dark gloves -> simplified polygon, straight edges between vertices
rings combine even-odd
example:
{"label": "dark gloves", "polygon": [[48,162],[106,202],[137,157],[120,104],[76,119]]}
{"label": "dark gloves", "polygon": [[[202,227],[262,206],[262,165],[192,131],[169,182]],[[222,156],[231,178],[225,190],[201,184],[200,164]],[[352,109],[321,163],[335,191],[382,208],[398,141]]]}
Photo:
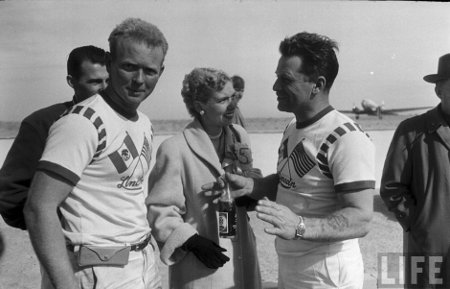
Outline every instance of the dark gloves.
{"label": "dark gloves", "polygon": [[254,211],[258,201],[248,196],[243,196],[235,199],[235,202],[236,206],[241,207],[245,207],[247,211]]}
{"label": "dark gloves", "polygon": [[190,251],[207,267],[211,269],[216,269],[223,266],[226,262],[230,260],[227,256],[223,254],[226,250],[218,245],[214,242],[197,234],[196,234],[191,237],[183,244],[181,248],[185,250]]}

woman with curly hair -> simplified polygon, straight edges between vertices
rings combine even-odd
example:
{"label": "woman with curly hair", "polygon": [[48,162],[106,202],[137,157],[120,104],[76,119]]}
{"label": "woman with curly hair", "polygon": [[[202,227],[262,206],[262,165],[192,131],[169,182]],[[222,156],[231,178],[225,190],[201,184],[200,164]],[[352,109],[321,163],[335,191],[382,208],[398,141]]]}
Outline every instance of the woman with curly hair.
{"label": "woman with curly hair", "polygon": [[235,170],[245,175],[260,176],[260,170],[252,168],[252,159],[248,135],[242,127],[231,124],[236,106],[235,93],[230,77],[222,71],[209,68],[196,68],[184,78],[181,94],[189,112],[194,119],[182,132],[164,141],[159,147],[156,158],[156,162],[149,179],[148,216],[152,231],[161,248],[161,260],[169,266],[169,288],[240,288],[244,289],[262,288],[254,234],[249,224],[249,219],[246,212],[251,202],[244,200],[237,200],[237,233],[233,239],[220,238],[218,230],[217,205],[212,198],[205,195],[201,188],[203,184],[213,182],[224,173],[224,164],[233,164]]}

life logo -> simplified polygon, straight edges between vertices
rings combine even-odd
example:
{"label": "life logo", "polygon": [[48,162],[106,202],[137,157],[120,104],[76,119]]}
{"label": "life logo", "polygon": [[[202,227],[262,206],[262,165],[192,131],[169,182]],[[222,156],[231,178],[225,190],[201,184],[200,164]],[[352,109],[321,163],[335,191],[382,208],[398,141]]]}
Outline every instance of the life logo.
{"label": "life logo", "polygon": [[390,252],[386,253],[378,253],[378,276],[377,280],[378,288],[408,288],[413,289],[436,288],[449,288],[444,284],[449,284],[449,280],[445,280],[448,268],[445,268],[445,261],[446,256],[438,255],[432,255],[428,256],[411,254],[405,254],[394,252]]}
{"label": "life logo", "polygon": [[137,190],[142,189],[142,184],[146,173],[149,169],[151,158],[151,147],[145,134],[141,152],[138,151],[130,135],[127,133],[121,145],[117,150],[110,154],[108,156],[118,173],[121,174],[128,173],[120,178],[120,181],[117,185],[118,188],[124,188],[128,190]]}

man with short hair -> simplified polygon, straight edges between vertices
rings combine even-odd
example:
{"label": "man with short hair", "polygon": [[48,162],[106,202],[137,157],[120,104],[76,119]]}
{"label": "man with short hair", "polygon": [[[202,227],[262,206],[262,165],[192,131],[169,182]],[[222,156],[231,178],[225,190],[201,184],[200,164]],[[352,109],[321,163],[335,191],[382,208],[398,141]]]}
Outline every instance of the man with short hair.
{"label": "man with short hair", "polygon": [[406,241],[404,249],[405,257],[405,288],[450,288],[450,231],[447,226],[450,219],[450,184],[449,180],[450,172],[450,63],[450,54],[445,54],[439,58],[437,74],[431,74],[424,77],[425,82],[436,84],[434,90],[440,101],[439,105],[426,113],[406,119],[400,123],[395,132],[386,157],[381,181],[380,194],[388,209],[392,211],[405,232]]}
{"label": "man with short hair", "polygon": [[108,84],[109,76],[106,70],[106,64],[107,52],[100,48],[91,45],[75,48],[70,54],[67,63],[67,75],[66,79],[68,84],[74,89],[75,93],[73,101],[74,103],[78,103],[86,99],[100,91],[105,89]]}
{"label": "man with short hair", "polygon": [[[337,44],[328,37],[306,32],[302,32],[283,40],[280,45],[281,56],[276,71],[277,78],[272,89],[277,93],[278,110],[294,113],[295,117],[285,129],[281,142],[277,167],[277,173],[261,179],[252,179],[226,173],[226,179],[230,182],[233,198],[246,195],[259,200],[256,209],[258,218],[271,224],[271,228],[266,228],[264,232],[277,236],[275,244],[279,260],[278,288],[288,289],[301,288],[362,288],[364,277],[362,257],[357,238],[367,235],[373,210],[373,191],[375,184],[374,167],[374,145],[366,134],[351,119],[335,110],[329,103],[329,93],[338,71],[338,63],[335,52]],[[276,202],[269,201],[266,197],[276,198]]]}
{"label": "man with short hair", "polygon": [[35,172],[39,160],[42,155],[50,126],[59,118],[64,111],[74,104],[82,101],[102,90],[107,86],[109,76],[106,67],[106,53],[103,49],[93,46],[83,46],[74,49],[70,52],[67,62],[67,82],[74,90],[74,95],[71,101],[56,104],[39,110],[26,117],[22,122],[18,133],[0,171],[0,213],[7,224],[13,227],[22,229],[26,229],[25,221],[23,215],[23,208],[33,176]]}
{"label": "man with short hair", "polygon": [[245,120],[238,106],[238,104],[242,98],[244,93],[245,86],[245,82],[243,78],[238,75],[235,75],[231,77],[233,85],[234,91],[235,89],[234,99],[236,103],[235,112],[232,121],[233,124],[237,124],[243,127],[244,128],[246,128],[246,125]]}
{"label": "man with short hair", "polygon": [[81,288],[154,289],[162,286],[153,247],[150,242],[151,230],[148,223],[145,202],[152,147],[152,126],[147,116],[137,110],[141,103],[151,94],[164,70],[164,60],[168,47],[165,37],[156,26],[140,19],[129,18],[117,26],[109,36],[111,58],[107,63],[110,80],[108,87],[100,93],[73,107],[51,127],[43,155],[39,163],[25,207],[25,216],[32,243],[38,257],[46,272],[43,277],[42,288],[68,289]]}

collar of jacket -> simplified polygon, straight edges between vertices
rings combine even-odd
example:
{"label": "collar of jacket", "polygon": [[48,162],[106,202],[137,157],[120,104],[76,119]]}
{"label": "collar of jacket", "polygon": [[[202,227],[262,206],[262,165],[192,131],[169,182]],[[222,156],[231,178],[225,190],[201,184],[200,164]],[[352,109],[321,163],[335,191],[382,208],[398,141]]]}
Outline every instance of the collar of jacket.
{"label": "collar of jacket", "polygon": [[[208,135],[201,124],[196,118],[192,122],[187,125],[183,131],[183,134],[190,149],[200,158],[209,164],[220,175],[225,174],[221,164],[218,156],[210,139]],[[225,142],[226,151],[229,144],[237,141],[229,126],[225,127],[224,126]]]}
{"label": "collar of jacket", "polygon": [[444,117],[442,114],[443,113],[441,110],[441,106],[440,104],[434,108],[426,113],[426,119],[425,117],[426,123],[426,129],[427,133],[433,133],[437,131],[441,128],[443,127],[448,129],[448,125],[449,126]]}
{"label": "collar of jacket", "polygon": [[427,133],[430,134],[436,132],[443,142],[446,147],[450,150],[450,130],[449,125],[445,119],[441,110],[440,103],[438,106],[431,110],[426,113],[426,119],[425,117],[426,123]]}

